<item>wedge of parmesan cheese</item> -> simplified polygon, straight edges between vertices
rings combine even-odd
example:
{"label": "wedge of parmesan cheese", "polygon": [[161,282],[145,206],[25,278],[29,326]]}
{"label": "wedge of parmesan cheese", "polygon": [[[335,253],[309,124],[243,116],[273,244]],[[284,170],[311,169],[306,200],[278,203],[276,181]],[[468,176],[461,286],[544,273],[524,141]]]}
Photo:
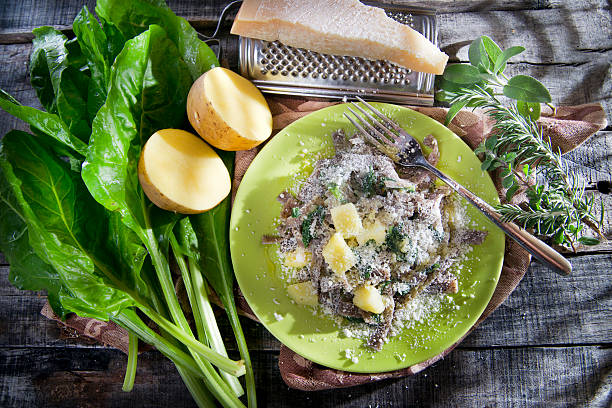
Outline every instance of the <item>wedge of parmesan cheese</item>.
{"label": "wedge of parmesan cheese", "polygon": [[286,45],[328,54],[358,56],[375,60],[387,60],[410,69],[427,73],[442,74],[448,59],[447,55],[441,51],[421,34],[411,28],[388,17],[382,9],[365,5],[356,0],[244,0],[232,26],[231,33],[243,36],[271,41],[278,40]]}

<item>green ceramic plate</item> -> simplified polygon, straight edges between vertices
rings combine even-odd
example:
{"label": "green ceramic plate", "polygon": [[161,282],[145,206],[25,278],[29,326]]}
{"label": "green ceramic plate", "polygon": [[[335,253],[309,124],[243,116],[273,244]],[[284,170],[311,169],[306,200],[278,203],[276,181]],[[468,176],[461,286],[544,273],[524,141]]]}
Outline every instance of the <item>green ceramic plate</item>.
{"label": "green ceramic plate", "polygon": [[[231,254],[237,281],[249,304],[259,319],[272,334],[293,351],[319,364],[336,369],[355,372],[382,372],[404,368],[426,360],[440,353],[461,338],[477,320],[492,296],[500,274],[504,251],[504,234],[471,206],[464,204],[475,228],[489,230],[484,244],[476,246],[459,266],[459,293],[448,297],[431,317],[404,330],[376,353],[370,352],[359,339],[347,337],[334,321],[311,308],[293,303],[287,295],[276,253],[276,246],[261,245],[262,234],[274,234],[281,206],[275,199],[282,191],[295,188],[299,180],[304,180],[310,173],[316,160],[335,154],[330,136],[336,129],[344,129],[349,135],[356,131],[343,116],[346,105],[336,105],[313,113],[286,127],[265,146],[249,167],[238,190],[232,212],[230,236]],[[409,109],[387,104],[374,104],[420,141],[429,134],[433,134],[438,141],[441,156],[438,167],[491,204],[499,204],[496,191],[489,175],[480,170],[480,162],[468,146],[458,137],[444,126],[428,117]]]}

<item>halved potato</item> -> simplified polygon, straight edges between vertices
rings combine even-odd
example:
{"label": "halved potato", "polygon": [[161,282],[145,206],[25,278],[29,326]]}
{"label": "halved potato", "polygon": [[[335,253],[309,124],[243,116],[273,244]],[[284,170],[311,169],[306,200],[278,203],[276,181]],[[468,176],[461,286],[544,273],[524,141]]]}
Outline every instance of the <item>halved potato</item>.
{"label": "halved potato", "polygon": [[229,151],[248,150],[260,144],[270,136],[272,131],[272,116],[267,103],[261,92],[251,82],[239,75],[227,69],[220,67],[216,67],[206,72],[194,82],[190,90],[187,101],[187,112],[190,123],[201,137],[216,148]]}
{"label": "halved potato", "polygon": [[147,197],[160,208],[184,214],[193,214],[205,212],[218,204],[229,194],[231,187],[230,175],[222,160],[212,148],[194,134],[178,129],[162,129],[153,134],[146,143],[141,154],[138,167],[139,181]]}
{"label": "halved potato", "polygon": [[381,313],[385,310],[385,305],[382,297],[378,289],[371,285],[364,285],[357,288],[354,292],[353,304],[359,308],[366,311],[377,314]]}

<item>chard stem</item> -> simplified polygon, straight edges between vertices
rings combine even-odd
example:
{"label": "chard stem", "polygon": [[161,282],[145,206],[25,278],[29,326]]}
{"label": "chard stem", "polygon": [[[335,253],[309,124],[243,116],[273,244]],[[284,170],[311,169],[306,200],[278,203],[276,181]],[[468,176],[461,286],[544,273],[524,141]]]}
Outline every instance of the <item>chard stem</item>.
{"label": "chard stem", "polygon": [[257,408],[256,392],[256,388],[253,370],[247,344],[242,330],[233,296],[232,295],[224,304],[228,316],[235,336],[237,344],[245,369],[245,376],[247,393],[248,405],[249,408]]}
{"label": "chard stem", "polygon": [[182,329],[169,321],[154,311],[146,307],[142,307],[142,311],[163,330],[169,333],[188,347],[192,349],[207,360],[222,370],[227,372],[235,376],[240,376],[245,374],[245,364],[243,360],[236,361],[232,360],[227,357],[221,355],[197,340]]}
{"label": "chard stem", "polygon": [[[206,288],[201,289],[203,280],[196,262],[189,258],[189,269],[187,266],[179,244],[174,233],[170,234],[170,242],[173,252],[175,258],[179,267],[192,310],[199,340],[202,342],[206,341],[211,348],[223,356],[228,356],[211,307],[207,295]],[[235,396],[239,397],[243,395],[244,391],[238,379],[234,376],[222,370],[220,375],[230,388]]]}
{"label": "chard stem", "polygon": [[112,320],[129,331],[134,332],[140,339],[149,344],[153,345],[156,349],[169,358],[173,360],[175,364],[180,366],[188,371],[193,375],[201,378],[204,376],[193,359],[193,358],[161,336],[146,325],[133,310],[125,310],[120,314],[113,317]]}
{"label": "chard stem", "polygon": [[207,388],[205,387],[200,379],[194,376],[179,365],[176,365],[177,370],[195,401],[199,408],[206,408],[215,407],[216,403],[213,396]]}
{"label": "chard stem", "polygon": [[[228,356],[223,340],[216,321],[215,316],[208,298],[208,288],[206,282],[203,278],[197,264],[193,259],[189,259],[190,270],[192,275],[193,287],[196,300],[199,304],[198,307],[202,315],[205,328],[205,332],[210,346],[221,355]],[[221,375],[238,398],[244,394],[244,390],[236,377],[221,371]]]}
{"label": "chard stem", "polygon": [[132,391],[135,379],[137,362],[138,352],[138,338],[133,331],[129,331],[129,342],[128,361],[122,389],[124,392],[128,392]]}

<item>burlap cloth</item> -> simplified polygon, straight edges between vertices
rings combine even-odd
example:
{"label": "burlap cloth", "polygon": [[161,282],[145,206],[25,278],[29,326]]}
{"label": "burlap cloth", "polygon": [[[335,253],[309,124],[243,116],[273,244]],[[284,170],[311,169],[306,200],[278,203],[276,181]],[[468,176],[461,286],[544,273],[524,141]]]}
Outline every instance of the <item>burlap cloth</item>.
{"label": "burlap cloth", "polygon": [[[426,361],[407,368],[391,372],[367,374],[351,373],[327,368],[314,363],[300,356],[281,344],[279,358],[279,367],[282,378],[291,388],[310,391],[353,386],[389,378],[396,378],[414,374],[447,356],[465,337],[440,354]],[[605,113],[600,104],[587,104],[578,106],[560,107],[554,113],[550,110],[545,110],[540,121],[543,127],[545,137],[549,137],[554,147],[565,153],[574,149],[595,133],[607,126]],[[489,303],[479,319],[466,336],[495,310],[506,299],[519,283],[527,270],[531,259],[530,255],[512,240],[507,239],[502,271],[497,287]],[[127,352],[128,346],[128,335],[124,330],[113,323],[78,317],[73,315],[63,322],[55,316],[47,303],[41,313],[47,317],[53,319],[83,335]],[[274,133],[300,118],[312,112],[337,103],[317,101],[294,97],[276,97],[268,98],[274,121]],[[464,110],[458,114],[449,127],[473,149],[490,135],[493,123],[491,119],[480,112],[475,113]],[[251,150],[237,153],[232,193],[234,195],[246,170],[260,149],[260,147]],[[443,123],[447,109],[441,108],[414,107],[414,109]],[[257,320],[238,288],[236,294],[236,302],[242,313],[253,320]],[[503,201],[505,195],[497,177],[494,177],[500,197]],[[526,198],[518,193],[513,202],[518,203]]]}

